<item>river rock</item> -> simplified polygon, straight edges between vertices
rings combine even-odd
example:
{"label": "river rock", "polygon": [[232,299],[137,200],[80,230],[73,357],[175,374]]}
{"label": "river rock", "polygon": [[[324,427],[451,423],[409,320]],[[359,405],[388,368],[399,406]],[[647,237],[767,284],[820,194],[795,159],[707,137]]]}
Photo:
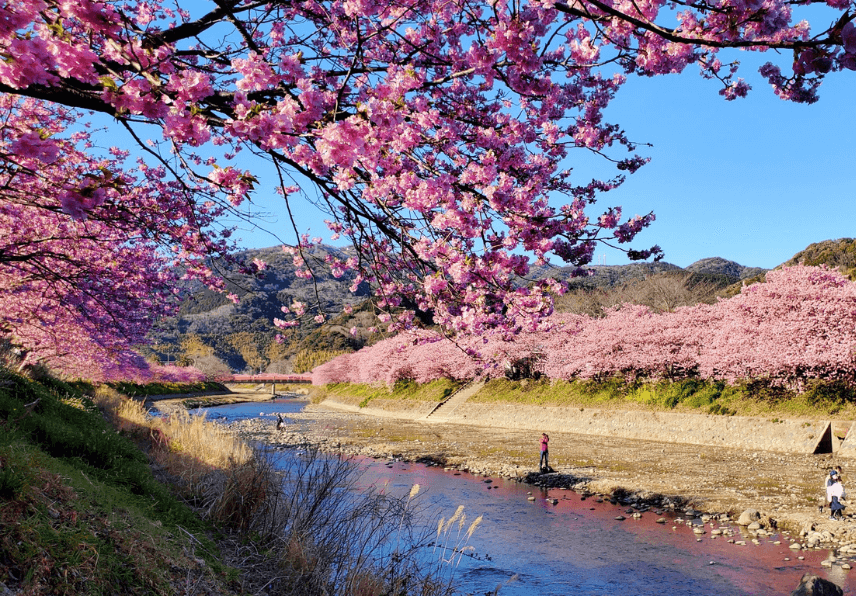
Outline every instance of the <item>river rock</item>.
{"label": "river rock", "polygon": [[750,523],[747,525],[747,529],[750,530],[760,530],[761,526],[757,521]]}
{"label": "river rock", "polygon": [[757,510],[753,509],[748,509],[743,511],[740,516],[736,522],[736,524],[743,526],[749,526],[753,522],[760,520],[761,516]]}
{"label": "river rock", "polygon": [[843,596],[843,590],[834,583],[807,572],[801,579],[799,585],[791,594],[791,596]]}

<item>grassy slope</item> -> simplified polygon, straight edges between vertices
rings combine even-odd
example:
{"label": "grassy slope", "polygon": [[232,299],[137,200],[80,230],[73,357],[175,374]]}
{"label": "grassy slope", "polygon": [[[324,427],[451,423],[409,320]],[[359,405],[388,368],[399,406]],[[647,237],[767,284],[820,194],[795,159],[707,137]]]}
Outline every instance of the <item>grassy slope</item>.
{"label": "grassy slope", "polygon": [[[812,383],[801,393],[771,386],[760,381],[731,385],[721,382],[686,380],[675,382],[663,381],[655,383],[628,383],[619,379],[603,381],[512,381],[498,379],[489,381],[481,391],[469,401],[477,403],[506,403],[557,406],[580,406],[623,409],[639,408],[664,411],[669,410],[726,415],[776,415],[784,417],[817,417],[847,419],[856,419],[856,389],[834,384]],[[411,399],[421,394],[416,383],[399,383],[391,391],[385,387],[341,384],[328,386],[325,392],[361,400],[362,407],[377,396],[389,399]],[[443,400],[443,393],[437,391],[445,381],[436,381],[425,386],[422,390],[434,400]]]}
{"label": "grassy slope", "polygon": [[321,389],[315,389],[312,399],[315,404],[321,401],[329,395],[333,395],[345,397],[361,407],[367,407],[373,399],[407,400],[435,402],[442,401],[464,384],[448,379],[440,379],[424,384],[405,381],[397,383],[391,389],[383,385],[379,386],[364,384],[351,384],[345,383],[328,385]]}
{"label": "grassy slope", "polygon": [[[210,529],[153,477],[145,455],[128,439],[114,432],[88,398],[75,387],[52,379],[38,383],[5,371],[0,371],[0,582],[13,589],[22,589],[31,594],[175,594],[188,582],[201,582],[224,594],[230,593],[225,576],[233,574],[219,562],[216,546],[207,536]],[[30,410],[24,406],[39,400]]]}

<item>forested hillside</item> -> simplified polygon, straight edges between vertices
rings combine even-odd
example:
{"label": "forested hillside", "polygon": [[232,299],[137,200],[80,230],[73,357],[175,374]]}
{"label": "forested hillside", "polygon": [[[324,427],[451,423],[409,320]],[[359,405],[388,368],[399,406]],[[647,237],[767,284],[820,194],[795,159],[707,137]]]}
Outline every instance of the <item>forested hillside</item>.
{"label": "forested hillside", "polygon": [[[179,316],[161,321],[154,336],[155,346],[150,355],[159,359],[194,365],[206,372],[251,371],[304,372],[340,353],[353,351],[382,339],[382,328],[370,302],[368,286],[361,285],[354,294],[349,289],[353,281],[349,275],[335,278],[324,260],[329,253],[340,258],[348,254],[333,247],[324,247],[314,252],[310,261],[316,276],[315,281],[297,276],[290,256],[275,248],[247,251],[242,256],[245,260],[260,259],[268,266],[255,277],[226,271],[228,290],[241,298],[236,305],[226,296],[196,285],[189,300],[183,303]],[[736,295],[744,284],[764,280],[765,269],[745,266],[719,257],[700,259],[684,269],[668,263],[639,263],[617,266],[593,266],[591,275],[571,278],[572,268],[544,267],[535,272],[537,277],[553,276],[568,281],[571,288],[567,294],[556,299],[556,311],[601,316],[605,309],[629,302],[648,306],[658,312],[668,312],[678,307],[715,302],[719,296]],[[851,276],[856,269],[856,239],[839,239],[812,244],[784,264],[825,264]],[[307,315],[281,344],[274,341],[278,331],[272,324],[273,318],[282,316],[281,308],[295,302],[307,303]],[[323,325],[312,320],[320,312],[327,316]],[[347,305],[353,312],[342,312]]]}
{"label": "forested hillside", "polygon": [[[260,370],[277,372],[301,372],[311,367],[317,358],[325,359],[343,351],[353,351],[372,339],[371,326],[378,323],[368,302],[368,287],[360,284],[355,292],[351,292],[352,276],[334,277],[324,261],[327,254],[342,255],[338,249],[327,247],[314,250],[309,260],[316,278],[308,279],[297,276],[291,258],[278,247],[243,252],[241,256],[244,261],[260,260],[267,264],[255,277],[225,269],[222,273],[227,280],[227,291],[237,296],[239,302],[233,303],[225,293],[217,293],[195,283],[189,287],[191,294],[183,303],[178,316],[161,320],[152,336],[155,343],[149,356],[186,365],[193,365],[208,373],[236,371],[256,372]],[[283,316],[281,307],[291,307],[296,301],[307,305],[307,314],[301,324],[285,335],[283,343],[276,343],[275,338],[280,331],[273,327],[273,318]],[[328,320],[322,325],[312,319],[319,314],[324,314]],[[351,315],[342,312],[346,305],[354,307]],[[356,326],[354,335],[349,331]]]}
{"label": "forested hillside", "polygon": [[[326,246],[314,251],[308,261],[316,275],[314,280],[298,276],[291,258],[278,247],[246,251],[240,255],[244,263],[257,259],[267,264],[255,277],[224,269],[228,290],[240,299],[235,305],[225,293],[214,292],[196,283],[189,286],[190,296],[182,305],[178,316],[160,321],[153,335],[154,344],[148,355],[159,360],[194,366],[207,373],[248,372],[304,372],[340,353],[353,351],[382,339],[383,328],[370,302],[368,286],[362,285],[351,293],[352,276],[334,277],[324,260],[329,254],[340,259],[348,256],[346,251]],[[558,311],[597,314],[605,307],[624,302],[645,303],[658,310],[668,310],[681,305],[713,300],[716,292],[740,279],[745,273],[758,271],[724,259],[714,258],[696,262],[685,270],[668,263],[637,263],[628,265],[591,267],[592,275],[571,279],[573,268],[543,267],[536,272],[537,278],[550,276],[569,281],[572,290],[555,302]],[[275,338],[280,331],[273,326],[273,318],[282,316],[282,306],[289,307],[296,302],[306,303],[307,309],[300,325],[289,330],[283,343],[276,343]],[[313,320],[318,313],[326,316],[323,324]],[[346,306],[352,308],[350,313],[343,312]]]}

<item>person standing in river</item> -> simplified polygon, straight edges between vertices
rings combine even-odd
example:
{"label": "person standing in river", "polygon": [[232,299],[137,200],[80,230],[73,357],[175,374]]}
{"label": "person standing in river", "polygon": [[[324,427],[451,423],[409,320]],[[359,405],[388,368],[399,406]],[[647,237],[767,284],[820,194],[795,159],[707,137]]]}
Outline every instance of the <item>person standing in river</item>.
{"label": "person standing in river", "polygon": [[548,449],[549,437],[546,433],[542,433],[540,444],[540,448],[541,452],[539,466],[541,473],[549,471],[548,456]]}

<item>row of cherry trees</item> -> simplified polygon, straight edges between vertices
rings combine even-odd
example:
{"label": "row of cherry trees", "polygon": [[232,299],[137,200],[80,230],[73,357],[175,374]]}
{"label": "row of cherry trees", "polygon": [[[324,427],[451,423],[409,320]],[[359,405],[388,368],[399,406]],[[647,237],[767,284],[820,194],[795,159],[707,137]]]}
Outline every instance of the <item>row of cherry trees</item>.
{"label": "row of cherry trees", "polygon": [[646,307],[628,304],[608,311],[604,317],[596,318],[580,315],[554,315],[543,323],[540,330],[520,333],[515,337],[496,335],[470,340],[460,346],[430,331],[409,331],[321,366],[312,371],[314,384],[341,382],[388,384],[407,379],[424,382],[443,377],[466,380],[482,373],[490,377],[503,376],[506,364],[528,358],[539,363],[539,371],[553,379],[592,379],[619,375],[631,379],[683,378],[688,376],[735,381],[742,379],[766,379],[797,387],[810,378],[856,382],[856,284],[835,271],[816,267],[796,266],[768,272],[766,282],[745,287],[740,295],[717,303],[678,308],[673,312],[654,313]]}
{"label": "row of cherry trees", "polygon": [[[775,51],[781,62],[763,65],[761,75],[783,99],[812,104],[824,76],[856,68],[856,29],[850,0],[690,0],[681,2],[589,0],[203,0],[189,4],[166,0],[16,0],[0,3],[0,325],[0,332],[20,346],[29,362],[41,361],[87,377],[120,361],[156,317],[170,310],[175,278],[190,275],[215,284],[204,259],[228,249],[214,224],[250,199],[257,180],[238,156],[262,158],[270,165],[290,223],[291,252],[301,275],[312,276],[311,247],[319,241],[306,234],[297,209],[308,202],[326,212],[331,235],[352,243],[354,256],[327,264],[336,272],[354,271],[355,283],[371,282],[380,309],[397,312],[392,328],[408,328],[418,319],[432,319],[451,333],[519,332],[552,313],[552,295],[563,287],[552,279],[520,284],[532,265],[552,258],[583,269],[600,241],[625,247],[654,219],[652,213],[627,217],[619,207],[594,209],[593,202],[647,162],[627,133],[604,114],[628,76],[680,73],[693,64],[731,100],[750,90],[725,50]],[[98,147],[82,126],[86,110],[107,116],[124,148]],[[589,179],[570,159],[580,151],[603,156],[617,167],[606,179]],[[792,11],[819,4],[823,25],[814,31]],[[660,255],[659,248],[627,251],[631,259]],[[288,328],[304,310],[295,307],[278,324]]]}
{"label": "row of cherry trees", "polygon": [[177,371],[155,371],[132,348],[144,342],[153,322],[177,308],[179,279],[193,278],[218,288],[223,284],[204,262],[209,255],[229,253],[231,246],[216,232],[202,233],[225,211],[221,205],[199,206],[200,197],[216,195],[217,189],[188,187],[170,178],[164,167],[150,167],[141,160],[128,164],[128,151],[114,148],[97,158],[85,152],[92,138],[83,127],[71,133],[77,114],[68,109],[7,94],[0,96],[0,294],[0,329],[14,344],[22,365],[43,364],[62,374],[93,379],[175,377]]}

